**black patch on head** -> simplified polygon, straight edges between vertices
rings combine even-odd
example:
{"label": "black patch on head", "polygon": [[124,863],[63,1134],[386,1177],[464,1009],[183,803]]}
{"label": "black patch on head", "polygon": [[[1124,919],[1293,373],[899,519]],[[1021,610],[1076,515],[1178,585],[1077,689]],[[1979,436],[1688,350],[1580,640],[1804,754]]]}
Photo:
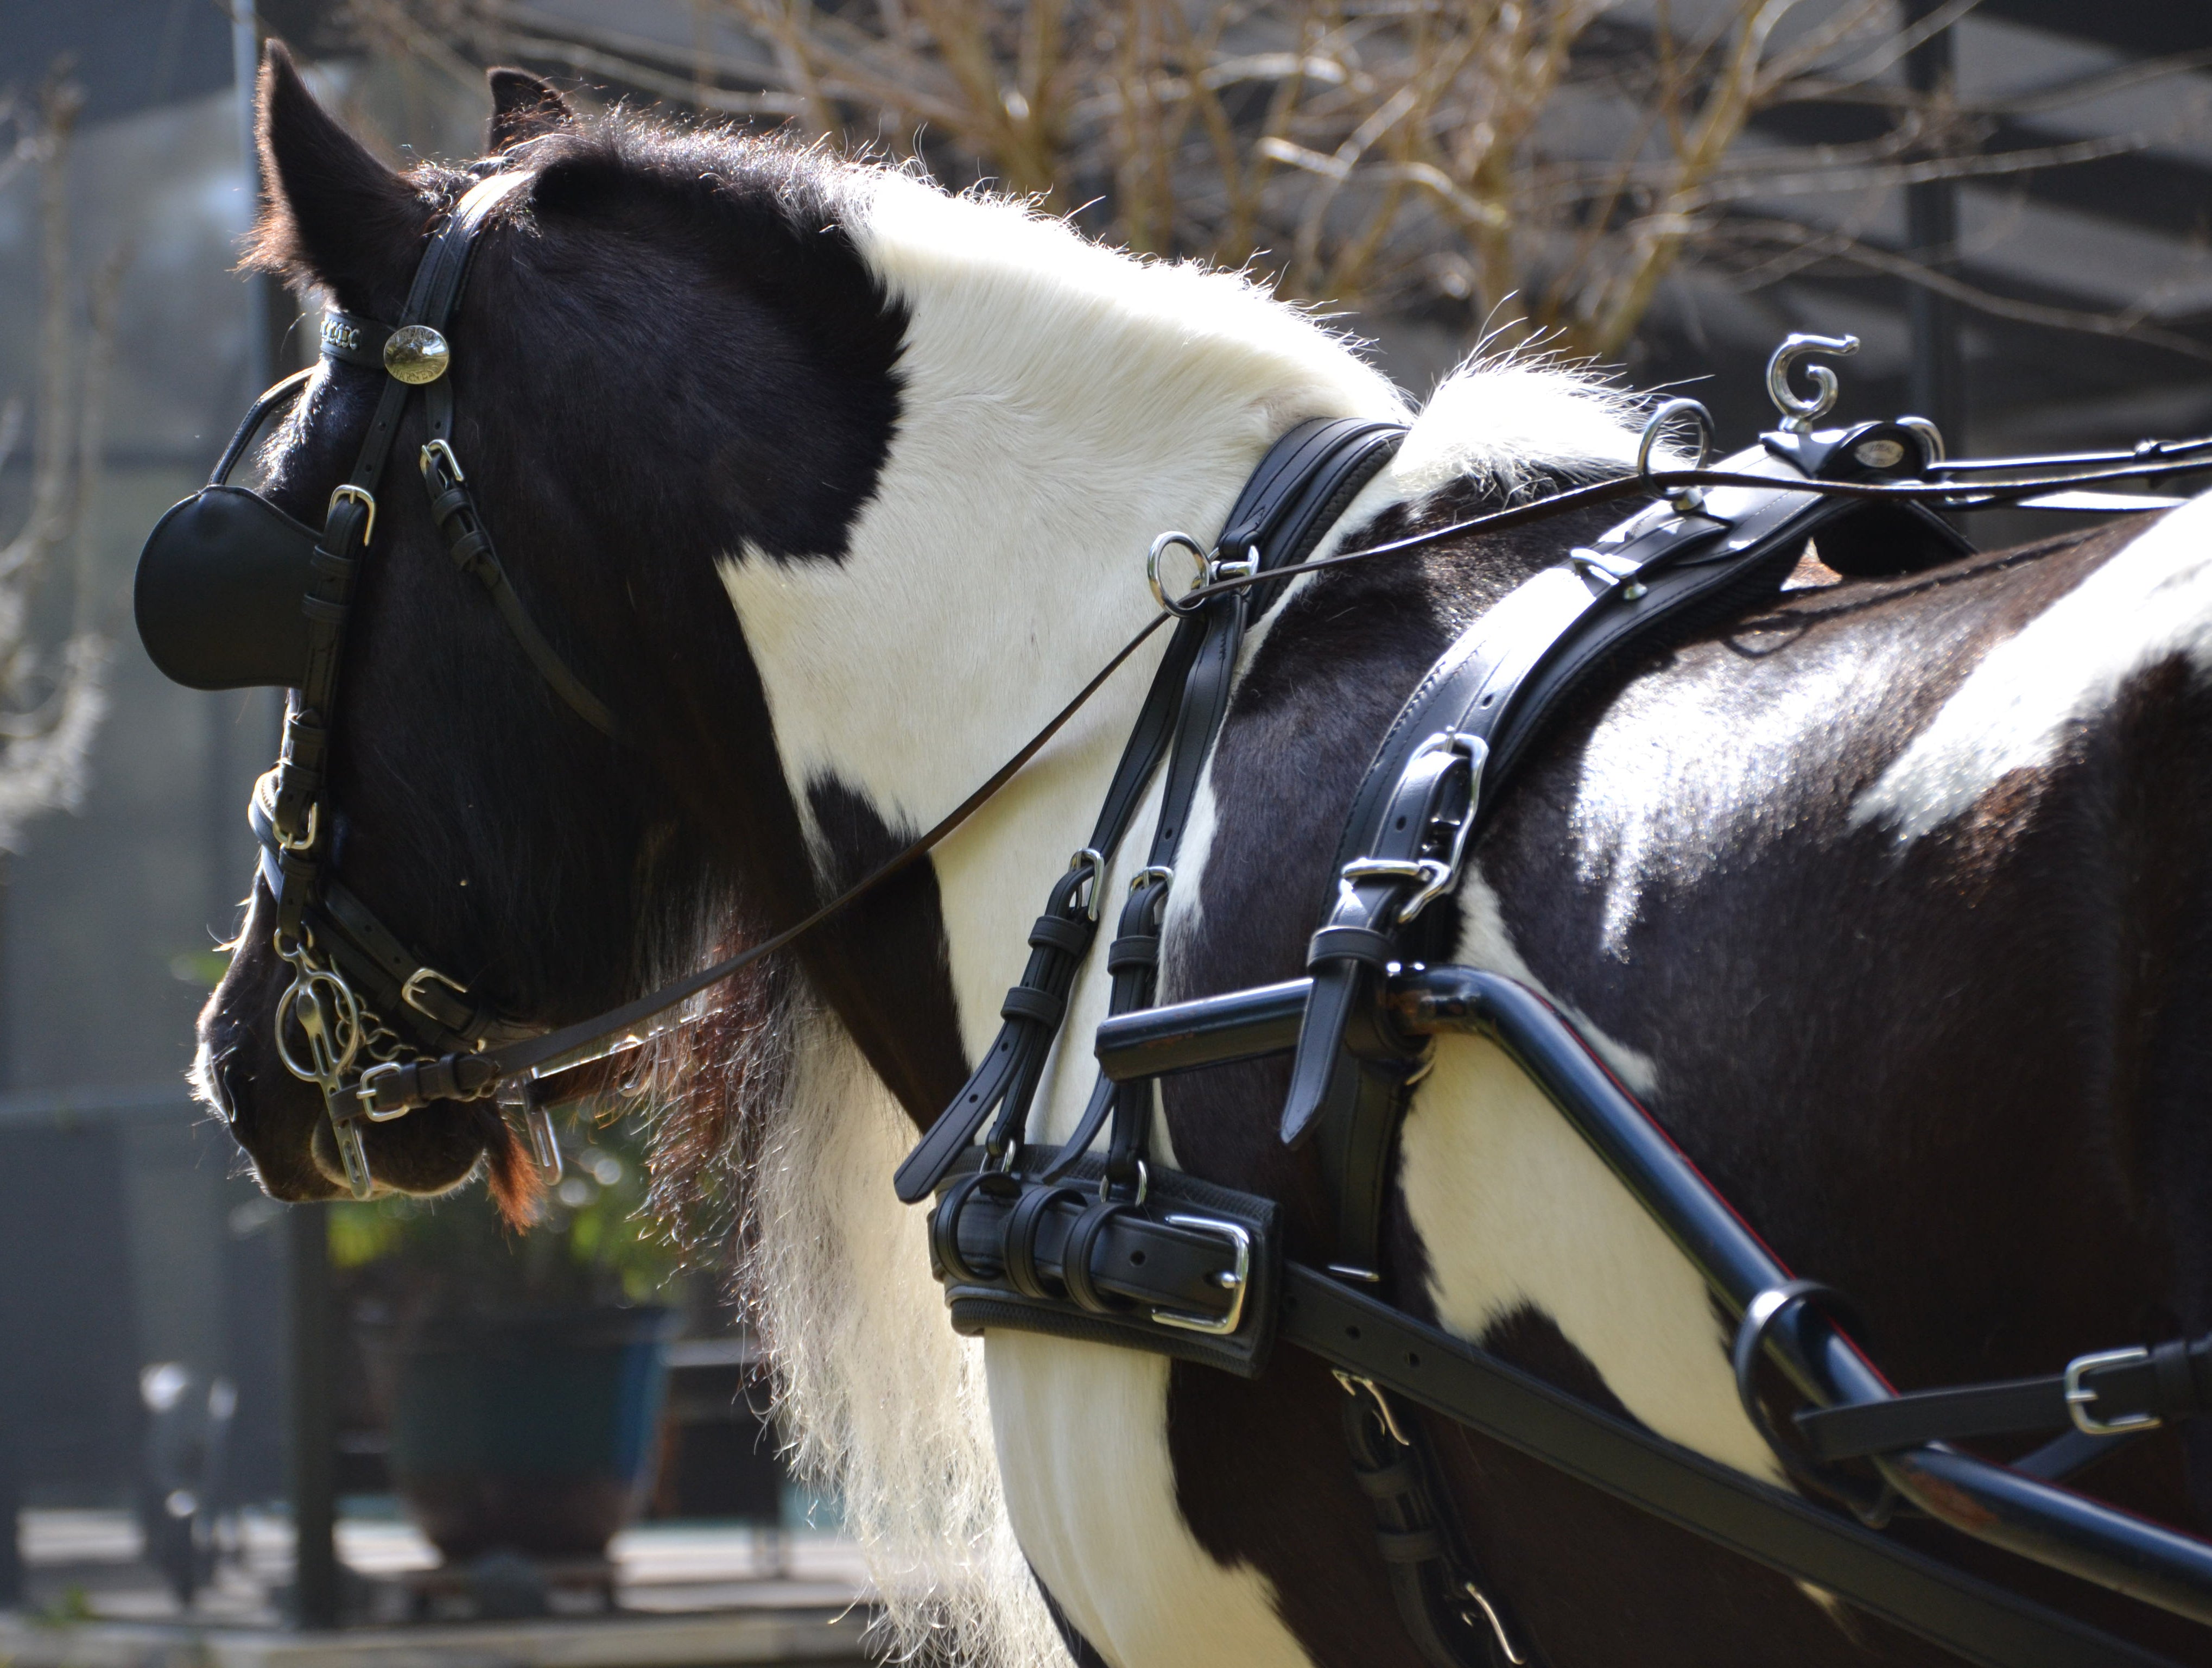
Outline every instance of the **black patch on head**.
{"label": "black patch on head", "polygon": [[509,67],[492,67],[485,72],[495,107],[488,128],[488,150],[495,153],[505,152],[518,144],[573,125],[575,115],[561,94],[550,82],[525,70]]}
{"label": "black patch on head", "polygon": [[653,127],[617,114],[587,130],[553,136],[534,148],[535,269],[550,278],[538,348],[567,399],[605,404],[609,418],[664,454],[657,472],[682,472],[725,516],[726,552],[736,556],[742,540],[777,558],[842,557],[852,521],[872,495],[901,415],[897,368],[908,317],[867,267],[846,226],[854,178],[814,153],[727,134],[685,134]]}
{"label": "black patch on head", "polygon": [[441,205],[435,190],[443,176],[414,180],[393,173],[333,119],[310,94],[283,43],[271,40],[260,72],[258,142],[268,196],[249,247],[248,265],[278,273],[295,284],[322,284],[348,310],[388,320],[399,314],[430,222]]}

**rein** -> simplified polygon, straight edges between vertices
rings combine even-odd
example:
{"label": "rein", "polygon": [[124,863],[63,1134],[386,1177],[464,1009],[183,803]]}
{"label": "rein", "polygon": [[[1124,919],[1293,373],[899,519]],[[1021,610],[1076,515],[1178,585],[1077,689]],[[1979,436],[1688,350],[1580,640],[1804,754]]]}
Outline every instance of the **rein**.
{"label": "rein", "polygon": [[[1718,469],[1692,468],[1634,474],[1579,487],[1370,547],[1284,565],[1265,574],[1210,577],[1187,590],[1146,621],[1043,726],[951,812],[879,866],[799,921],[756,944],[600,1014],[501,1048],[449,1056],[453,1080],[466,1099],[489,1094],[500,1081],[526,1072],[544,1078],[641,1044],[656,1032],[638,1026],[793,943],[867,896],[938,847],[1010,782],[1066,725],[1155,633],[1214,597],[1417,551],[1449,539],[1541,522],[1582,508],[1638,496],[1712,487],[1774,488],[1774,478]],[[1814,496],[1919,503],[1947,509],[1989,508],[2064,484],[2185,474],[2212,468],[2212,439],[2206,439],[2188,459],[2140,463],[2122,454],[2093,472],[2046,475],[1978,484],[1971,489],[1812,480],[1790,484],[1790,491]],[[392,1116],[441,1097],[422,1092],[421,1077],[403,1068],[380,1079],[375,1095],[380,1115]],[[2177,500],[2123,505],[2126,508],[2172,508]],[[1217,551],[1206,571],[1219,565]]]}

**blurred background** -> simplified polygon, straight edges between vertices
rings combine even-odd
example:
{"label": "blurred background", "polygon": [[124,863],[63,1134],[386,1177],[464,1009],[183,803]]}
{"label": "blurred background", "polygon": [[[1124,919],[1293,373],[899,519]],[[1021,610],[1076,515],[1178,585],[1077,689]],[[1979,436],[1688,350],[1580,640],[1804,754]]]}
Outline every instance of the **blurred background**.
{"label": "blurred background", "polygon": [[[2065,449],[2212,429],[2212,15],[2193,0],[0,0],[0,1656],[87,1650],[94,1632],[317,1626],[660,1628],[562,1661],[756,1661],[854,1653],[866,1587],[834,1513],[781,1476],[712,1243],[679,1259],[641,1219],[640,1141],[630,1123],[569,1125],[567,1178],[538,1232],[504,1240],[474,1194],[438,1205],[285,1208],[263,1199],[184,1091],[193,1014],[217,977],[252,861],[243,806],[276,734],[274,697],[185,692],[146,664],[127,619],[131,563],[155,518],[201,481],[251,394],[304,359],[306,300],[234,271],[255,195],[240,82],[269,33],[288,40],[326,101],[394,163],[480,148],[487,64],[522,64],[573,98],[795,132],[1025,193],[1118,244],[1250,267],[1344,320],[1416,397],[1479,344],[1544,346],[1704,399],[1733,447],[1764,422],[1763,360],[1789,330],[1856,334],[1842,414],[1932,416],[1957,452]],[[477,1398],[531,1432],[523,1457],[440,1451],[409,1409]],[[513,1383],[567,1386],[521,1418]],[[534,1494],[562,1442],[569,1494]]]}

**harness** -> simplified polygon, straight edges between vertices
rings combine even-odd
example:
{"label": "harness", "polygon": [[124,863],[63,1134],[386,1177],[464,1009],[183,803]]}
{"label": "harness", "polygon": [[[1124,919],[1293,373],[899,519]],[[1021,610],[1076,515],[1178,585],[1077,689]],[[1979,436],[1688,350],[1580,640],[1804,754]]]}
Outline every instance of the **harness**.
{"label": "harness", "polygon": [[[2081,490],[2212,468],[2212,439],[2051,458],[1953,463],[1921,419],[1819,429],[1837,385],[1819,366],[1811,398],[1790,387],[1791,365],[1808,351],[1850,352],[1852,340],[1792,336],[1768,371],[1782,426],[1711,469],[1701,459],[1711,421],[1693,401],[1667,401],[1647,425],[1635,472],[1390,542],[1316,559],[1310,553],[1401,441],[1399,425],[1339,419],[1304,423],[1268,452],[1215,540],[1162,534],[1147,566],[1162,611],[1000,771],[890,861],[769,940],[589,1020],[542,1033],[410,953],[333,872],[328,751],[349,610],[398,423],[419,389],[428,432],[417,463],[438,526],[551,691],[602,741],[619,746],[621,726],[538,627],[500,563],[453,446],[449,325],[476,234],[526,174],[491,172],[434,228],[398,326],[332,313],[321,332],[324,356],[388,373],[355,465],[313,530],[228,478],[255,433],[300,396],[307,372],[276,385],[252,407],[205,487],[164,516],[140,557],[135,612],[154,663],[191,687],[289,686],[282,757],[252,796],[276,951],[294,972],[273,1018],[287,1068],[319,1087],[352,1190],[373,1188],[360,1125],[514,1084],[541,1164],[559,1163],[538,1083],[642,1040],[686,999],[791,942],[924,855],[1002,787],[1159,628],[1173,630],[1089,840],[1049,890],[991,1049],[896,1173],[897,1196],[929,1210],[929,1253],[958,1330],[1010,1327],[1144,1349],[1250,1377],[1285,1343],[1321,1357],[1345,1386],[1347,1450],[1409,1637],[1437,1668],[1541,1660],[1473,1558],[1411,1403],[1486,1434],[1609,1494],[1990,1668],[2159,1664],[2163,1659],[1924,1555],[1879,1531],[1897,1510],[1915,1510],[2010,1550],[2212,1626],[2212,1543],[2133,1518],[2057,1484],[2145,1431],[2212,1407],[2212,1338],[2099,1351],[2046,1378],[1897,1396],[1850,1336],[1840,1299],[1783,1267],[1540,996],[1494,972],[1436,964],[1434,904],[1456,887],[1470,842],[1550,718],[1625,652],[1679,636],[1776,591],[1814,532],[1831,567],[1871,573],[1886,555],[1924,566],[1968,548],[1935,511],[2002,503],[2075,509],[2165,508],[2180,500]],[[1791,1477],[1850,1516],[1755,1480],[1588,1404],[1389,1302],[1376,1242],[1401,1119],[1437,1034],[1487,1037],[1536,1083],[1686,1255],[1737,1325],[1733,1361],[1743,1407]],[[1168,1006],[1154,1001],[1162,916],[1247,628],[1297,576],[1632,496],[1656,501],[1509,592],[1431,667],[1382,739],[1352,804],[1302,979]],[[1333,1208],[1328,1259],[1317,1268],[1286,1256],[1278,1204],[1149,1161],[1158,1078],[1286,1052],[1293,1058],[1281,1139],[1316,1151]],[[1031,1105],[1104,908],[1103,880],[1154,775],[1167,772],[1146,860],[1117,910],[1095,1087],[1073,1136],[1057,1148],[1030,1141]],[[2047,1429],[2064,1433],[2010,1466],[1972,1458],[1948,1440]],[[1764,1355],[1809,1404],[1778,1428],[1753,1390]],[[1697,466],[1652,470],[1663,425],[1688,417],[1702,431]],[[1199,559],[1199,583],[1170,595],[1162,567],[1176,550]]]}

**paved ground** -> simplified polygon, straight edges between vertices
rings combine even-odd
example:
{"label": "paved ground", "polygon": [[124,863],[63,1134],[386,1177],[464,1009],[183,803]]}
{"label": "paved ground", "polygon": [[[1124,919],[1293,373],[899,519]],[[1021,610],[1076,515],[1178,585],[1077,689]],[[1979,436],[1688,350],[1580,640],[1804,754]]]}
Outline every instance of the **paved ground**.
{"label": "paved ground", "polygon": [[347,1519],[338,1531],[354,1623],[334,1635],[299,1635],[280,1626],[280,1611],[292,1560],[289,1527],[282,1519],[248,1515],[239,1544],[188,1612],[141,1559],[139,1533],[123,1513],[35,1512],[25,1514],[22,1539],[28,1571],[27,1602],[21,1614],[0,1613],[0,1662],[10,1668],[654,1668],[655,1665],[860,1663],[872,1597],[857,1550],[840,1537],[808,1531],[771,1536],[741,1526],[652,1524],[624,1532],[611,1547],[616,1609],[610,1614],[591,1591],[554,1589],[552,1617],[526,1621],[409,1622],[410,1614],[453,1607],[416,1598],[438,1561],[433,1549],[404,1522]]}

